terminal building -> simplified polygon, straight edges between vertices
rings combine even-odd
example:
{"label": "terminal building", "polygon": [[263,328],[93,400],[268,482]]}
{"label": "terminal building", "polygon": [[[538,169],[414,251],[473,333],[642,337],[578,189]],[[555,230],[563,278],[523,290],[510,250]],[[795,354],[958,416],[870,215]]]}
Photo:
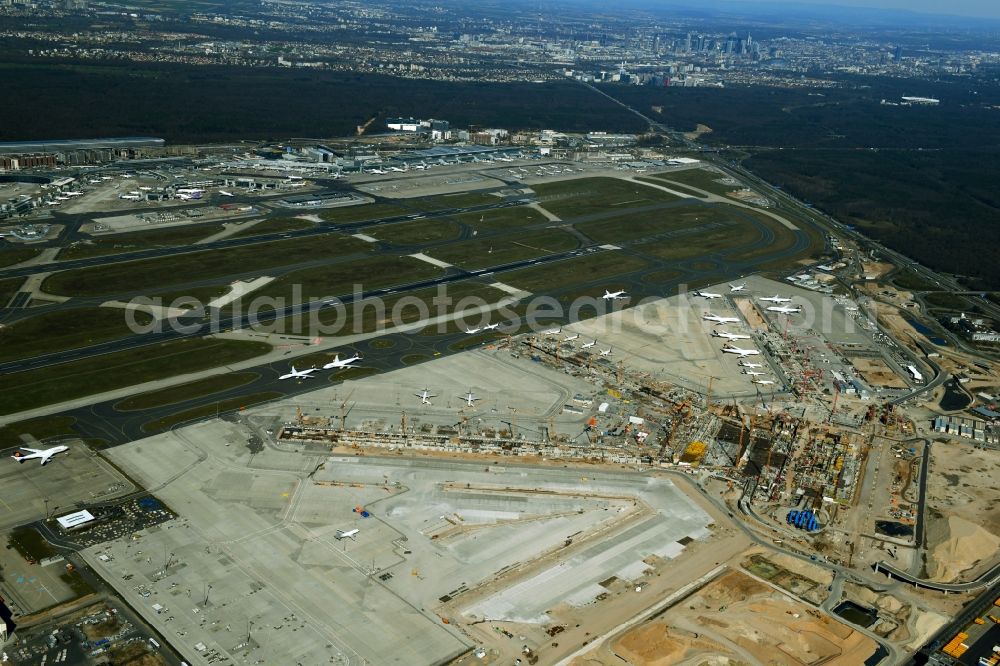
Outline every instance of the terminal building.
{"label": "terminal building", "polygon": [[74,165],[108,162],[117,159],[133,159],[145,156],[152,150],[165,148],[165,139],[153,137],[118,137],[114,138],[82,139],[58,139],[35,141],[9,142],[0,142],[0,169],[11,170],[19,170],[41,167],[52,167],[59,164]]}

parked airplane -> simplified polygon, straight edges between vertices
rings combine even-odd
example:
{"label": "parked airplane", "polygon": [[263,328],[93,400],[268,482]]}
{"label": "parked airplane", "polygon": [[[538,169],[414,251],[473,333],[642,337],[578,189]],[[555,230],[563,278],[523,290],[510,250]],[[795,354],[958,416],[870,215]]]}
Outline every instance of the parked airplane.
{"label": "parked airplane", "polygon": [[695,295],[706,299],[710,299],[721,298],[722,296],[721,294],[709,292],[701,291],[695,291],[694,293]]}
{"label": "parked airplane", "polygon": [[482,327],[479,327],[475,328],[470,328],[463,331],[467,334],[474,334],[479,332],[484,329],[480,328]]}
{"label": "parked airplane", "polygon": [[608,348],[607,350],[599,350],[600,352],[600,356],[608,356],[612,353],[612,348]]}
{"label": "parked airplane", "polygon": [[408,170],[407,169],[398,167],[390,167],[391,171],[400,173],[404,173]]}
{"label": "parked airplane", "polygon": [[342,359],[344,360],[339,359],[339,354],[336,355],[334,360],[324,365],[323,368],[327,370],[334,369],[356,367],[351,364],[362,359],[360,355],[356,353],[353,357]]}
{"label": "parked airplane", "polygon": [[772,297],[768,297],[758,298],[758,300],[762,302],[783,303],[789,302],[793,299],[789,298],[781,297],[777,294]]}
{"label": "parked airplane", "polygon": [[754,377],[757,376],[764,376],[766,373],[754,371],[752,370],[746,369],[745,371],[744,369],[744,374]]}
{"label": "parked airplane", "polygon": [[738,285],[729,284],[731,293],[744,291],[746,288],[746,282]]}
{"label": "parked airplane", "polygon": [[593,347],[597,344],[597,340],[593,340],[593,341],[589,343],[585,343],[581,345],[581,349],[587,349]]}
{"label": "parked airplane", "polygon": [[82,192],[74,191],[68,191],[64,193],[66,196],[71,197],[81,196],[85,193]]}
{"label": "parked airplane", "polygon": [[575,334],[566,337],[565,336],[564,341],[573,341],[579,338],[579,334]]}
{"label": "parked airplane", "polygon": [[704,320],[712,321],[720,324],[731,323],[738,323],[740,320],[736,317],[729,317],[714,315],[716,314],[707,313],[702,316]]}
{"label": "parked airplane", "polygon": [[219,194],[223,196],[229,197],[233,197],[236,196],[232,193],[224,190],[219,190]]}
{"label": "parked airplane", "polygon": [[755,349],[744,349],[736,347],[730,344],[722,348],[722,352],[728,353],[737,354],[742,357],[753,355],[758,355],[761,353]]}
{"label": "parked airplane", "polygon": [[764,366],[758,363],[754,363],[742,360],[740,360],[739,365],[746,368],[760,368]]}
{"label": "parked airplane", "polygon": [[355,529],[344,531],[337,529],[335,537],[338,541],[345,538],[349,538],[356,541],[356,537],[360,530],[356,528]]}
{"label": "parked airplane", "polygon": [[498,323],[494,323],[492,324],[488,324],[483,327],[483,330],[495,330],[501,325]]}
{"label": "parked airplane", "polygon": [[389,173],[385,171],[380,169],[374,168],[371,169],[366,172],[370,174],[384,175]]}
{"label": "parked airplane", "polygon": [[[57,446],[52,448],[43,450],[24,447],[19,447],[21,450],[15,451],[11,457],[20,463],[33,459],[41,459],[41,465],[47,464],[55,455],[69,450],[69,446]],[[21,453],[22,450],[31,452],[27,454]]]}
{"label": "parked airplane", "polygon": [[712,332],[713,336],[727,339],[733,341],[743,339],[751,339],[751,336],[745,334],[741,334],[731,333],[727,331],[719,331],[717,330]]}
{"label": "parked airplane", "polygon": [[772,306],[767,308],[768,311],[776,312],[786,314],[792,314],[802,312],[801,307],[777,306]]}
{"label": "parked airplane", "polygon": [[615,300],[627,298],[626,290],[615,291],[617,292],[611,292],[606,289],[604,294],[602,298],[606,300]]}
{"label": "parked airplane", "polygon": [[312,368],[301,371],[297,371],[293,365],[290,372],[279,376],[279,380],[294,379],[302,379],[311,378],[311,373],[316,371],[316,368]]}
{"label": "parked airplane", "polygon": [[476,397],[470,390],[467,395],[461,396],[466,402],[466,406],[472,407],[475,405],[475,401],[479,400],[481,398]]}
{"label": "parked airplane", "polygon": [[558,335],[561,333],[561,327],[550,329],[549,329],[543,332],[543,335],[549,336],[553,336]]}
{"label": "parked airplane", "polygon": [[755,384],[762,385],[772,385],[776,383],[772,380],[753,380],[754,385]]}
{"label": "parked airplane", "polygon": [[427,388],[420,392],[415,394],[417,397],[421,398],[421,404],[431,405],[429,398],[436,397],[436,394],[431,394]]}

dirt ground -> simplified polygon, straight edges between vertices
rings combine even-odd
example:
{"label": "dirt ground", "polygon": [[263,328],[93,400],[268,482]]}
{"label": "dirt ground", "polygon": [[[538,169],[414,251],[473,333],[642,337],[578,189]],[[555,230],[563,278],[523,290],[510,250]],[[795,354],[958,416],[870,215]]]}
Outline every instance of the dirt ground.
{"label": "dirt ground", "polygon": [[945,581],[965,580],[973,577],[994,563],[1000,550],[1000,452],[975,449],[966,444],[937,443],[932,446],[927,486],[927,516],[928,574],[936,580]]}
{"label": "dirt ground", "polygon": [[573,662],[574,666],[609,666],[624,662],[638,666],[668,666],[676,664],[696,664],[731,663],[804,665],[808,664],[855,665],[864,662],[876,649],[875,642],[844,624],[820,614],[806,605],[741,572],[730,571],[655,619],[629,630]]}
{"label": "dirt ground", "polygon": [[703,135],[713,132],[712,128],[699,122],[696,126],[695,131],[685,133],[684,136],[689,141],[696,141]]}
{"label": "dirt ground", "polygon": [[877,359],[858,357],[853,357],[848,359],[860,373],[867,383],[871,385],[890,388],[906,388],[906,383],[897,375],[892,370],[883,360]]}
{"label": "dirt ground", "polygon": [[893,264],[881,262],[866,262],[862,264],[863,273],[867,276],[881,277],[895,268]]}
{"label": "dirt ground", "polygon": [[747,322],[750,328],[754,330],[764,330],[768,328],[768,325],[759,311],[749,298],[737,298],[733,301]]}

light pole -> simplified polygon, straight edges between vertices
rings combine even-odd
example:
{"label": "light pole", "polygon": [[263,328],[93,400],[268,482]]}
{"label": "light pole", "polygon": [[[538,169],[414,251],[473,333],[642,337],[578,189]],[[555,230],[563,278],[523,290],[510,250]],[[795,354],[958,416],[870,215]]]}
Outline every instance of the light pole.
{"label": "light pole", "polygon": [[212,586],[209,584],[206,585],[205,595],[204,599],[203,606],[207,606],[207,604],[209,600],[209,596],[211,589],[212,591]]}
{"label": "light pole", "polygon": [[248,624],[247,643],[249,644],[251,640],[251,633],[253,625],[252,621],[248,620]]}

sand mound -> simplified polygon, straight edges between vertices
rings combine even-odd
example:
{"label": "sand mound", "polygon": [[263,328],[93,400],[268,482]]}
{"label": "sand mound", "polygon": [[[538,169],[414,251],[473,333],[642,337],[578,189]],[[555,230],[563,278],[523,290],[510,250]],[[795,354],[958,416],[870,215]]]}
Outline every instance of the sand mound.
{"label": "sand mound", "polygon": [[1000,546],[1000,538],[992,534],[979,525],[960,517],[952,515],[947,517],[947,523],[938,520],[929,531],[928,537],[933,545],[931,549],[931,558],[927,565],[931,579],[942,582],[952,582],[958,580],[962,574],[975,566],[979,562],[995,558]]}

